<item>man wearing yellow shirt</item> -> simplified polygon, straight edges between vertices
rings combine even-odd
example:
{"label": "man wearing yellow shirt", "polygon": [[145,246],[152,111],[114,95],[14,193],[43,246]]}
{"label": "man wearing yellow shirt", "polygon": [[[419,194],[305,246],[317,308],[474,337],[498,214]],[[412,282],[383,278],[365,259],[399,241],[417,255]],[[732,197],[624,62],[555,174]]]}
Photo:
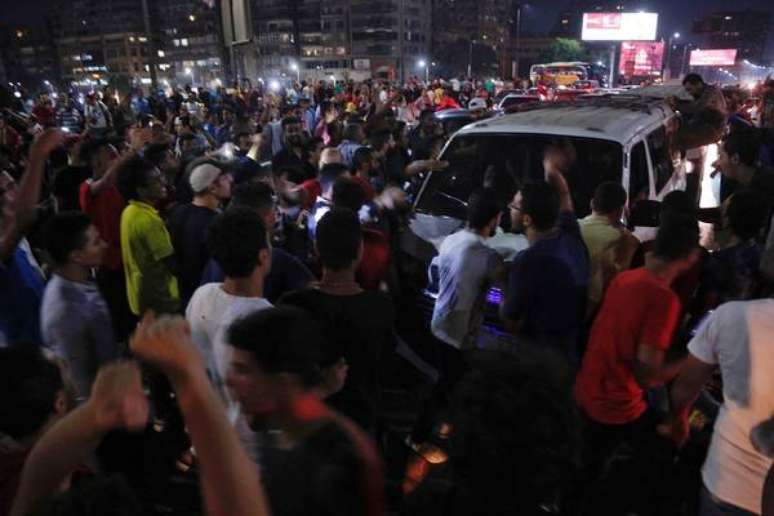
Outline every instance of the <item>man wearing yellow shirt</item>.
{"label": "man wearing yellow shirt", "polygon": [[626,202],[626,190],[617,182],[603,182],[596,189],[591,204],[592,214],[580,221],[581,234],[588,250],[591,264],[591,276],[589,286],[588,314],[593,314],[601,302],[607,287],[617,273],[628,268],[639,243],[633,235],[620,224]]}
{"label": "man wearing yellow shirt", "polygon": [[129,203],[121,214],[120,234],[123,260],[127,286],[127,293],[130,309],[135,315],[140,316],[149,310],[159,313],[177,313],[180,304],[177,280],[174,274],[174,253],[169,232],[154,206],[167,195],[164,179],[160,170],[140,156],[134,156],[124,162],[118,172],[117,185],[122,195]]}

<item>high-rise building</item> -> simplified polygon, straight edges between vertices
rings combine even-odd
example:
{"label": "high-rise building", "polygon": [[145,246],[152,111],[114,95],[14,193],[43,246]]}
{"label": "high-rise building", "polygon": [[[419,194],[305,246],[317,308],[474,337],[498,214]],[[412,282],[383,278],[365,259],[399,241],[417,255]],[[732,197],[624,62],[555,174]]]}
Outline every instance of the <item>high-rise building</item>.
{"label": "high-rise building", "polygon": [[160,71],[169,77],[179,82],[207,85],[223,76],[224,47],[222,43],[222,37],[218,6],[213,1],[195,0],[153,0],[153,33],[157,40],[157,61]]}
{"label": "high-rise building", "polygon": [[403,77],[417,73],[417,62],[429,58],[430,32],[430,3],[426,0],[386,0],[376,3],[371,0],[253,0],[252,12],[261,14],[253,16],[254,30],[257,38],[261,73],[267,77],[291,77],[297,74],[301,78],[320,78],[332,74],[340,78],[352,76],[371,76],[389,78]]}
{"label": "high-rise building", "polygon": [[218,8],[212,0],[64,0],[59,3],[54,30],[59,61],[63,78],[85,86],[106,83],[109,78],[119,76],[131,78],[134,83],[151,84],[153,77],[202,84],[222,74],[222,46]]}
{"label": "high-rise building", "polygon": [[11,81],[20,82],[26,87],[35,89],[39,87],[46,81],[53,83],[58,82],[60,74],[55,52],[54,42],[50,32],[50,28],[46,26],[33,28],[25,27],[5,27],[0,30],[0,63],[4,71],[3,82]]}
{"label": "high-rise building", "polygon": [[418,64],[423,60],[429,60],[431,4],[425,0],[384,0],[380,2],[374,2],[370,0],[350,0],[350,24],[351,52],[355,69],[368,69],[374,77],[393,79],[399,79],[424,73]]}
{"label": "high-rise building", "polygon": [[490,46],[500,62],[501,75],[510,76],[510,43],[518,2],[514,0],[434,0],[432,16],[433,20],[432,41],[433,56],[445,55],[444,49],[451,45],[461,44]]}
{"label": "high-rise building", "polygon": [[766,41],[768,37],[771,18],[771,11],[747,10],[745,11],[726,11],[713,13],[695,22],[693,32],[706,38],[707,47],[715,49],[737,49],[737,59],[747,59],[759,63],[765,53]]}

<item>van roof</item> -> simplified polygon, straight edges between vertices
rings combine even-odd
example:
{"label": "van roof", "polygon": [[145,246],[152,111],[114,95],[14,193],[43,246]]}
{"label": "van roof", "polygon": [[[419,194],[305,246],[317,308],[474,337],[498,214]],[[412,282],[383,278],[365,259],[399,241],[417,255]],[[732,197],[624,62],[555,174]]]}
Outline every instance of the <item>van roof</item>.
{"label": "van roof", "polygon": [[675,114],[662,100],[642,96],[616,95],[607,97],[580,99],[570,102],[540,103],[519,112],[474,123],[460,129],[458,134],[497,133],[526,133],[601,139],[613,141],[626,145],[639,134],[663,123]]}

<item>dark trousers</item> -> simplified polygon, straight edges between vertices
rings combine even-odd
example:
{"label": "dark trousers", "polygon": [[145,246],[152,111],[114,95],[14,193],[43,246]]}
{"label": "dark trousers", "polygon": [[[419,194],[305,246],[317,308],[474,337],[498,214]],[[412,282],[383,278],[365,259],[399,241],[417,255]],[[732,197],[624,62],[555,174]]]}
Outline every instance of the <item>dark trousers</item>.
{"label": "dark trousers", "polygon": [[138,322],[138,318],[132,313],[129,307],[126,288],[126,281],[123,269],[116,271],[101,268],[97,274],[97,284],[107,304],[113,326],[114,334],[117,342],[128,342],[128,338]]}
{"label": "dark trousers", "polygon": [[435,425],[444,419],[449,406],[449,398],[451,393],[456,385],[466,372],[467,367],[462,351],[446,343],[436,340],[437,350],[435,366],[439,373],[439,379],[429,396],[422,405],[412,433],[412,440],[416,443],[423,443],[428,441],[432,438]]}

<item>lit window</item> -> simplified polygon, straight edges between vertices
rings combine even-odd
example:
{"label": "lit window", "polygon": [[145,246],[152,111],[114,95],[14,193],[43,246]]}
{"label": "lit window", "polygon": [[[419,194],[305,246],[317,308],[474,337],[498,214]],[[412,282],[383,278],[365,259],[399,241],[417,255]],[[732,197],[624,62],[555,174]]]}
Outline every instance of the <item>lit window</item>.
{"label": "lit window", "polygon": [[145,37],[140,37],[137,39],[141,42],[147,42],[147,38]]}
{"label": "lit window", "polygon": [[180,40],[178,39],[173,39],[173,44],[175,47],[179,47],[180,45]]}
{"label": "lit window", "polygon": [[184,47],[185,47],[189,46],[189,42],[187,38],[184,38],[180,40],[180,45]]}
{"label": "lit window", "polygon": [[162,50],[158,50],[158,57],[165,57],[165,52]]}

